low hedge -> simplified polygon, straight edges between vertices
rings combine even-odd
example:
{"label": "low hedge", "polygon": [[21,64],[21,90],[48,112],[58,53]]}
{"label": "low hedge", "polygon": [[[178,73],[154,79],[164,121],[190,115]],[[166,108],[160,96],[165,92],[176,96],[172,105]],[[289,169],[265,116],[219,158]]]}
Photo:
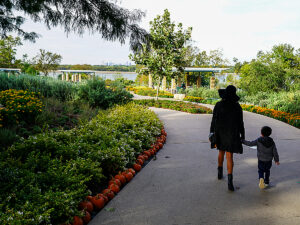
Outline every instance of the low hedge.
{"label": "low hedge", "polygon": [[86,124],[72,130],[44,133],[24,139],[4,151],[0,151],[0,183],[5,185],[0,185],[0,224],[60,224],[72,221],[73,216],[83,214],[78,209],[78,204],[89,194],[98,192],[102,184],[118,171],[133,164],[137,155],[145,149],[149,149],[156,136],[160,135],[162,126],[155,113],[135,104],[131,103],[123,106],[118,106],[112,109],[100,112],[97,117]]}
{"label": "low hedge", "polygon": [[185,112],[191,113],[202,114],[208,113],[212,113],[212,110],[206,107],[190,103],[187,103],[178,101],[162,100],[156,100],[152,99],[150,100],[146,99],[148,100],[134,100],[135,103],[138,104],[150,107],[164,108],[169,109]]}
{"label": "low hedge", "polygon": [[221,100],[219,99],[213,98],[209,98],[205,99],[200,97],[188,96],[187,95],[184,99],[184,101],[196,102],[198,103],[209,104],[213,104],[213,105],[217,103],[217,102]]}
{"label": "low hedge", "polygon": [[106,87],[104,81],[102,80],[92,79],[94,80],[89,80],[84,84],[80,85],[79,88],[78,95],[81,100],[84,100],[88,102],[92,107],[98,107],[104,109],[110,108],[111,107],[116,104],[125,104],[129,102],[130,102],[133,97],[130,93],[122,89],[118,88],[114,89],[114,90]]}
{"label": "low hedge", "polygon": [[[157,91],[158,90],[146,87],[127,87],[127,90],[132,91],[136,94],[139,95],[143,96],[147,96],[156,97]],[[158,97],[165,98],[173,98],[174,96],[174,95],[166,91],[159,91]]]}

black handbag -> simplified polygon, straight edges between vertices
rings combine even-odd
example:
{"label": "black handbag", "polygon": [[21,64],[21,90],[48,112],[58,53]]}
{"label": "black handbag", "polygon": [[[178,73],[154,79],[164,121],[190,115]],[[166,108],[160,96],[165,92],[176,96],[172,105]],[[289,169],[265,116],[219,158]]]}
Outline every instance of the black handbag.
{"label": "black handbag", "polygon": [[216,137],[215,133],[210,133],[209,136],[209,140],[211,143],[211,148],[216,148]]}

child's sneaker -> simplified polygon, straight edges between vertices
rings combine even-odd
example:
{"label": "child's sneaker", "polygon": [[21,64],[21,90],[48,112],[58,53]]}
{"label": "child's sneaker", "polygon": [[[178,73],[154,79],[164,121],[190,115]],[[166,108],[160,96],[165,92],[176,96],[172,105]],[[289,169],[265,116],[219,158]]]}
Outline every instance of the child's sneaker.
{"label": "child's sneaker", "polygon": [[264,179],[262,178],[260,178],[259,183],[259,187],[260,189],[264,189],[265,187]]}

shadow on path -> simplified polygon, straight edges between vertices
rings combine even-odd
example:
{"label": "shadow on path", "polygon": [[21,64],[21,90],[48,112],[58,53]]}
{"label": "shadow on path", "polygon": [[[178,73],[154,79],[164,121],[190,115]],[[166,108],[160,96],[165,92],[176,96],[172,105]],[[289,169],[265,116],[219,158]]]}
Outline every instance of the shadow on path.
{"label": "shadow on path", "polygon": [[259,136],[260,127],[267,124],[273,128],[273,137],[276,143],[280,157],[281,166],[272,165],[271,174],[271,182],[274,186],[266,190],[259,190],[258,184],[256,151],[245,146],[243,155],[234,155],[235,164],[234,173],[234,185],[239,188],[233,193],[227,192],[227,180],[217,180],[217,150],[210,150],[207,138],[211,119],[211,115],[201,115],[191,114],[169,110],[152,108],[164,123],[168,136],[165,146],[157,155],[157,159],[150,162],[106,207],[116,209],[112,211],[103,210],[91,221],[89,225],[140,225],[144,224],[159,225],[212,225],[216,224],[241,225],[265,225],[269,224],[276,225],[300,225],[300,130],[279,121],[253,113],[244,112],[244,116],[247,139],[253,139]]}

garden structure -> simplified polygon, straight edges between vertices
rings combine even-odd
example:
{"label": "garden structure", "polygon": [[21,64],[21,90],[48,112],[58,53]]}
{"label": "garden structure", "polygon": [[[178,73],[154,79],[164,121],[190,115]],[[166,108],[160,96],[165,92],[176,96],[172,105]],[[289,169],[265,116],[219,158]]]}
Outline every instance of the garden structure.
{"label": "garden structure", "polygon": [[8,74],[9,76],[12,72],[12,74],[19,74],[21,71],[21,69],[13,68],[0,68],[0,72],[4,72]]}
{"label": "garden structure", "polygon": [[[174,93],[176,89],[176,87],[180,87],[182,81],[186,83],[186,86],[188,86],[192,85],[191,80],[190,82],[189,76],[188,74],[192,73],[198,75],[197,78],[196,83],[197,87],[200,87],[201,85],[201,75],[205,73],[212,73],[212,75],[210,79],[210,88],[213,89],[215,88],[215,73],[222,73],[220,72],[230,69],[228,68],[205,68],[189,67],[185,67],[184,72],[184,79],[178,78],[177,81],[174,77],[171,81],[171,92]],[[167,79],[165,76],[162,81],[162,90],[164,90],[165,92],[167,85]],[[149,74],[149,87],[151,88],[153,87],[153,83],[152,76],[153,75]],[[175,69],[176,68],[172,69],[175,70]]]}
{"label": "garden structure", "polygon": [[[81,82],[82,78],[82,74],[87,74],[89,79],[96,76],[96,71],[90,70],[60,70],[58,71],[63,73],[61,79],[67,81],[77,82]],[[71,79],[68,78],[72,77],[71,78]]]}

